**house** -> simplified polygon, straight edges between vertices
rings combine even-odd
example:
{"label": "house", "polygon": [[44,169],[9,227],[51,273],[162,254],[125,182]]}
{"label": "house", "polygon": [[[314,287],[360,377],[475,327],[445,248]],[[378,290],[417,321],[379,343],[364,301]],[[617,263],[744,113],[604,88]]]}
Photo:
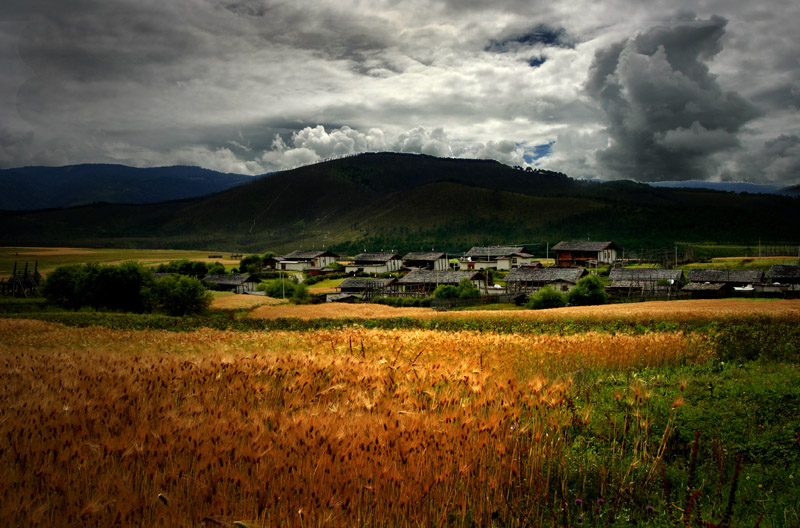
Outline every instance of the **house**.
{"label": "house", "polygon": [[509,270],[521,266],[528,265],[534,262],[533,255],[522,246],[491,246],[485,247],[475,246],[468,251],[465,256],[459,259],[459,270],[482,270],[486,269]]}
{"label": "house", "polygon": [[353,303],[360,302],[361,298],[357,295],[345,293],[330,293],[326,295],[325,300],[326,303],[334,302],[343,303]]}
{"label": "house", "polygon": [[307,251],[300,250],[296,250],[278,258],[269,258],[264,261],[265,269],[276,270],[304,271],[310,268],[322,269],[331,264],[335,263],[340,256],[330,251],[311,250]]}
{"label": "house", "polygon": [[598,241],[562,241],[551,248],[555,251],[556,257],[556,266],[561,267],[586,266],[594,266],[598,264],[613,264],[617,259],[617,252],[622,249],[613,242],[609,241],[604,242]]}
{"label": "house", "polygon": [[613,269],[608,276],[613,283],[605,288],[612,293],[632,295],[633,294],[648,295],[674,293],[680,289],[683,278],[683,271],[679,269],[672,270],[664,269],[653,269],[644,268],[640,269]]}
{"label": "house", "polygon": [[691,269],[688,274],[689,283],[683,287],[680,291],[688,293],[694,298],[700,298],[717,297],[731,294],[735,291],[753,291],[755,286],[763,281],[764,274],[762,270],[731,270],[701,269]]}
{"label": "house", "polygon": [[400,290],[406,293],[410,293],[426,295],[431,295],[440,285],[447,285],[458,286],[463,279],[468,278],[483,296],[487,293],[486,276],[478,271],[445,271],[423,270],[414,270],[403,277],[398,281],[397,285]]}
{"label": "house", "polygon": [[510,271],[506,277],[506,291],[509,293],[533,293],[546,286],[550,286],[558,291],[566,292],[572,289],[582,277],[586,276],[589,273],[583,268],[559,268],[555,267],[543,268],[539,268],[522,267]]}
{"label": "house", "polygon": [[442,252],[411,252],[402,257],[402,266],[406,268],[413,268],[443,271],[448,270],[449,264],[446,253]]}
{"label": "house", "polygon": [[800,284],[800,265],[773,265],[766,274],[767,279],[772,283],[778,283],[782,285],[796,284]]}
{"label": "house", "polygon": [[386,295],[397,281],[395,278],[370,278],[352,277],[346,279],[336,287],[339,293],[344,294],[358,295],[368,299],[378,296]]}
{"label": "house", "polygon": [[398,271],[402,263],[402,259],[399,254],[392,252],[378,252],[374,253],[363,253],[355,256],[353,262],[347,265],[345,269],[346,273],[374,273],[378,274]]}
{"label": "house", "polygon": [[219,275],[208,275],[202,279],[210,289],[220,291],[231,291],[235,293],[245,293],[255,291],[257,286],[260,282],[255,276],[247,274],[221,274]]}

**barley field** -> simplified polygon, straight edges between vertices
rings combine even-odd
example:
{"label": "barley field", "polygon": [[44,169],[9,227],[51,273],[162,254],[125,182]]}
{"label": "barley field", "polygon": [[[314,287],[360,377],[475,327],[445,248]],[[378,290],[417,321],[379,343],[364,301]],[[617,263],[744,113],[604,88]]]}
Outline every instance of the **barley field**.
{"label": "barley field", "polygon": [[[74,328],[34,320],[0,319],[0,452],[0,518],[9,525],[38,526],[561,526],[613,520],[637,494],[657,484],[674,417],[682,406],[680,381],[656,384],[636,375],[645,369],[704,363],[713,352],[704,336],[677,332],[639,335],[583,334],[564,336],[365,329],[360,327],[305,332],[159,331],[118,331],[100,327]],[[614,413],[604,409],[589,391],[590,382],[613,386]],[[604,439],[605,462],[588,456],[582,447],[597,433]],[[578,505],[577,496],[595,502],[594,510]]]}

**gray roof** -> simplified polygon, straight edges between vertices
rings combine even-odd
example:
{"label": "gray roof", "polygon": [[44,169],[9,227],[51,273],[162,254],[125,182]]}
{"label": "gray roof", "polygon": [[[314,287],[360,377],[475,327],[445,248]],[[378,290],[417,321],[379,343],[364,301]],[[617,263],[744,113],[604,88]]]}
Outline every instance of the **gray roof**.
{"label": "gray roof", "polygon": [[652,269],[643,268],[639,269],[612,269],[609,275],[609,279],[613,281],[648,281],[669,280],[680,281],[683,277],[683,271],[680,269],[671,270],[665,269]]}
{"label": "gray roof", "polygon": [[719,291],[725,287],[725,283],[710,283],[694,282],[685,285],[680,291]]}
{"label": "gray roof", "polygon": [[660,286],[655,281],[629,280],[616,280],[610,285],[606,286],[606,288],[611,289],[656,289],[656,290],[663,289],[668,289],[670,285]]}
{"label": "gray roof", "polygon": [[296,250],[287,254],[282,257],[283,260],[311,260],[318,257],[323,256],[330,256],[336,258],[340,256],[329,251],[321,250]]}
{"label": "gray roof", "polygon": [[562,241],[552,247],[553,250],[558,251],[581,251],[598,252],[607,249],[621,249],[614,242],[610,241]]}
{"label": "gray roof", "polygon": [[525,252],[525,248],[522,246],[494,246],[484,247],[474,246],[466,254],[467,257],[482,258],[484,259],[501,257],[517,253]]}
{"label": "gray roof", "polygon": [[545,268],[527,268],[521,267],[510,271],[507,275],[505,279],[507,283],[514,282],[536,282],[543,283],[563,281],[564,282],[575,283],[588,273],[584,268],[555,267]]}
{"label": "gray roof", "polygon": [[403,260],[428,261],[435,261],[441,258],[446,258],[446,253],[442,252],[411,252],[402,257]]}
{"label": "gray roof", "polygon": [[391,260],[400,259],[400,257],[397,253],[389,252],[375,252],[371,253],[363,253],[359,254],[354,257],[354,264],[361,262],[387,262]]}
{"label": "gray roof", "polygon": [[409,273],[398,281],[401,284],[452,284],[457,285],[465,278],[472,280],[482,280],[485,278],[483,274],[477,271],[445,271],[423,270],[414,270]]}
{"label": "gray roof", "polygon": [[762,270],[726,270],[704,269],[691,269],[688,274],[688,278],[691,282],[730,283],[740,283],[749,284],[762,282],[764,274]]}
{"label": "gray roof", "polygon": [[766,276],[775,281],[797,280],[800,279],[800,265],[773,265],[767,273]]}
{"label": "gray roof", "polygon": [[342,289],[357,290],[370,290],[381,289],[387,287],[397,280],[393,278],[364,278],[352,277],[346,279],[339,284],[338,288]]}
{"label": "gray roof", "polygon": [[218,274],[216,275],[208,275],[204,277],[203,281],[216,284],[222,286],[239,286],[246,282],[259,282],[252,275],[246,274]]}

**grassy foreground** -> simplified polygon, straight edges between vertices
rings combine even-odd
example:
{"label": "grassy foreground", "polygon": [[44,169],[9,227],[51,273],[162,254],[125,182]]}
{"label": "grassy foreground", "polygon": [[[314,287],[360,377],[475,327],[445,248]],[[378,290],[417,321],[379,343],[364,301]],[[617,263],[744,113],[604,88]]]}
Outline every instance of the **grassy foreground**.
{"label": "grassy foreground", "polygon": [[790,310],[782,315],[707,317],[524,319],[499,312],[431,318],[345,319],[254,319],[230,311],[196,319],[116,314],[30,312],[31,319],[0,317],[0,442],[0,518],[7,524],[86,526],[130,525],[237,526],[797,526],[800,522],[800,419],[799,318]]}

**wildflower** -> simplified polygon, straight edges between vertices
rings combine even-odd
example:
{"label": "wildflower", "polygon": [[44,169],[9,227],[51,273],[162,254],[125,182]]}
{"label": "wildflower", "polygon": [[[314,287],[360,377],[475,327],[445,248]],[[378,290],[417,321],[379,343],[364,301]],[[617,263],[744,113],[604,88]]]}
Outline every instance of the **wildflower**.
{"label": "wildflower", "polygon": [[649,505],[645,507],[647,514],[652,514],[654,511],[654,507],[650,505]]}
{"label": "wildflower", "polygon": [[597,500],[597,504],[599,505],[603,505],[605,501],[603,500],[605,499],[599,498]]}
{"label": "wildflower", "polygon": [[574,501],[576,505],[581,506],[583,502],[582,499],[578,498]]}
{"label": "wildflower", "polygon": [[583,519],[582,515],[581,517],[580,515],[577,519],[578,524],[579,523],[582,523]]}

